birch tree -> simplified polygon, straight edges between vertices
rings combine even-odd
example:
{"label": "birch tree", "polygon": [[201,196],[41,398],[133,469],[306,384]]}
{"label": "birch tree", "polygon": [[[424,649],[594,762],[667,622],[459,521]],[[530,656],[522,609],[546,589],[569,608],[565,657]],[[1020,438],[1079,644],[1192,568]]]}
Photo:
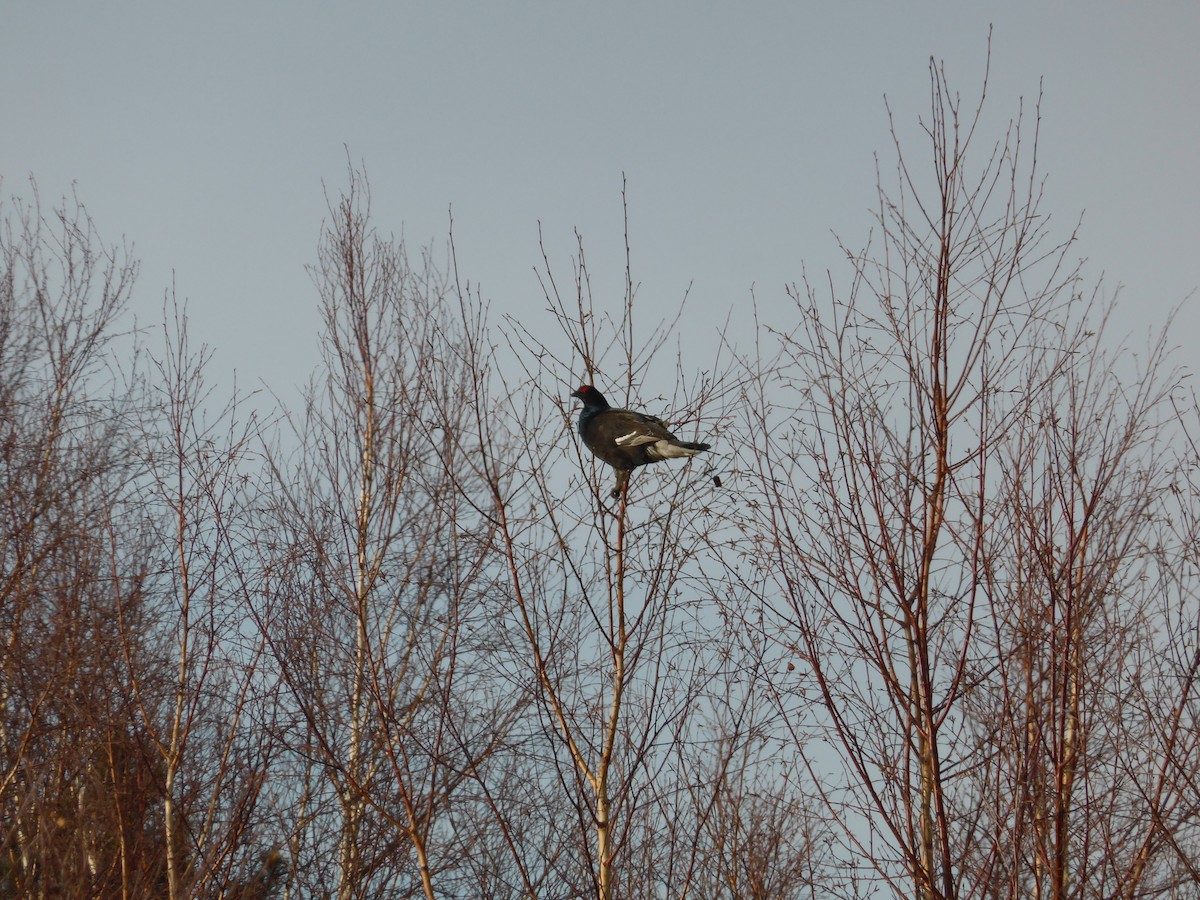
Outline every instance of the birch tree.
{"label": "birch tree", "polygon": [[400,890],[436,897],[440,880],[450,881],[463,862],[449,856],[454,841],[449,816],[456,793],[505,736],[513,698],[510,686],[486,680],[498,663],[486,654],[492,567],[487,560],[491,525],[478,513],[480,489],[463,474],[462,458],[472,448],[461,432],[462,416],[475,388],[458,362],[460,340],[444,282],[428,254],[414,263],[403,244],[374,231],[365,175],[352,171],[348,191],[332,204],[313,273],[322,303],[324,370],[308,393],[304,409],[290,416],[295,454],[272,450],[273,498],[266,512],[273,524],[259,550],[265,566],[260,617],[295,719],[288,733],[302,790],[295,798],[291,855],[304,884],[335,885],[338,897],[362,897]]}
{"label": "birch tree", "polygon": [[906,147],[896,122],[893,178],[880,176],[875,234],[863,250],[844,248],[851,272],[846,286],[804,284],[790,289],[797,324],[777,331],[777,358],[747,357],[746,465],[757,472],[758,493],[750,514],[765,593],[760,608],[766,652],[792,661],[796,672],[770,678],[800,757],[822,777],[824,803],[843,828],[841,864],[862,871],[897,894],[924,898],[1118,896],[1180,889],[1179,873],[1195,865],[1196,807],[1178,792],[1180,733],[1195,716],[1195,682],[1165,662],[1193,658],[1195,633],[1166,629],[1168,609],[1195,618],[1195,569],[1166,527],[1178,469],[1166,447],[1182,422],[1170,402],[1179,385],[1157,343],[1130,368],[1127,355],[1105,356],[1103,298],[1087,288],[1071,255],[1075,234],[1056,241],[1044,211],[1037,159],[1040,108],[1023,109],[988,144],[984,96],[971,106],[950,88],[942,67],[931,63],[931,108],[921,123],[922,154]]}

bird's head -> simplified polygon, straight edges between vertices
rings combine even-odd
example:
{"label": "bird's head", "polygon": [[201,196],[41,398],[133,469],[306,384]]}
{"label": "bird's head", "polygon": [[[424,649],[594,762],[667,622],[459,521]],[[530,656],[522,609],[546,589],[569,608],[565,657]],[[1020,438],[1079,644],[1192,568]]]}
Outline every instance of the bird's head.
{"label": "bird's head", "polygon": [[595,387],[585,384],[572,392],[571,396],[580,399],[586,407],[591,407],[608,408],[609,404],[601,393]]}

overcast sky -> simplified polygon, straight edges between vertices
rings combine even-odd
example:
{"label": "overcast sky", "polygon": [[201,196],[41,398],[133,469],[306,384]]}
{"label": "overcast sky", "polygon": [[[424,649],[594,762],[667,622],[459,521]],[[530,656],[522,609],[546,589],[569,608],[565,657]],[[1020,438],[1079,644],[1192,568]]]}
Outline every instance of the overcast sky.
{"label": "overcast sky", "polygon": [[1083,213],[1078,254],[1124,296],[1116,329],[1142,335],[1183,304],[1175,334],[1189,366],[1200,367],[1200,177],[1200,2],[1040,2],[974,3],[590,3],[44,2],[0,0],[0,175],[5,193],[28,196],[28,176],[36,177],[44,202],[76,189],[108,241],[131,240],[144,264],[135,305],[153,319],[173,275],[198,337],[216,346],[220,369],[282,388],[303,381],[316,360],[316,298],[308,275],[325,209],[324,183],[335,194],[345,186],[347,154],[369,170],[376,224],[416,244],[444,244],[451,206],[461,271],[491,299],[493,311],[535,321],[544,307],[536,275],[539,223],[565,272],[577,227],[586,239],[597,294],[618,303],[623,285],[621,175],[628,177],[634,270],[643,303],[674,307],[691,285],[691,328],[712,328],[748,303],[752,286],[763,305],[782,304],[783,284],[841,264],[833,233],[855,246],[866,238],[875,188],[875,154],[890,154],[884,96],[904,128],[929,109],[928,58],[943,59],[953,87],[974,98],[981,83],[989,24],[994,25],[987,119],[998,128],[1043,89],[1040,163],[1049,180],[1044,207],[1064,237]]}

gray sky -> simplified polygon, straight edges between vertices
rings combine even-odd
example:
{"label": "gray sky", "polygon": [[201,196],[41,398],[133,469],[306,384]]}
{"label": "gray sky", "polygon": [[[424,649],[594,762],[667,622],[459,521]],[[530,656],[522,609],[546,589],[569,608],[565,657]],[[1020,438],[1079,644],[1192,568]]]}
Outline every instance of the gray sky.
{"label": "gray sky", "polygon": [[36,176],[44,203],[76,188],[108,240],[130,239],[144,264],[136,301],[139,315],[154,318],[174,271],[178,294],[189,299],[195,336],[216,346],[220,368],[282,388],[303,380],[316,361],[316,295],[304,266],[312,262],[325,204],[323,181],[335,195],[346,183],[346,153],[369,170],[376,224],[417,244],[444,243],[451,205],[461,271],[491,299],[493,311],[535,321],[544,305],[535,275],[539,220],[556,261],[567,271],[576,226],[584,236],[598,297],[620,301],[623,274],[620,178],[628,176],[634,269],[642,301],[674,307],[691,284],[691,329],[713,326],[748,303],[752,284],[761,304],[782,310],[783,284],[842,263],[832,233],[857,246],[868,235],[877,154],[890,154],[884,94],[904,129],[929,109],[928,57],[943,58],[954,88],[973,98],[980,85],[989,23],[995,25],[988,121],[999,128],[1044,86],[1041,166],[1049,181],[1044,205],[1064,237],[1083,213],[1078,254],[1124,296],[1115,331],[1142,334],[1184,304],[1176,332],[1186,364],[1200,368],[1200,177],[1200,2],[974,3],[589,3],[44,2],[0,0],[0,174],[5,192],[28,195],[27,176]]}

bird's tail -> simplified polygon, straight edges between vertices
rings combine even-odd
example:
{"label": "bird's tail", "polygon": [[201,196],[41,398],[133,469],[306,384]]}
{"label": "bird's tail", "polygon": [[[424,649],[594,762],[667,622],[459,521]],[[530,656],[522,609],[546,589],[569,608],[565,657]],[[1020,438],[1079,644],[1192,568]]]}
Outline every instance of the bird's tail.
{"label": "bird's tail", "polygon": [[665,459],[690,457],[699,452],[710,449],[710,445],[706,443],[681,441],[677,439],[667,440],[663,439],[646,448],[651,458],[661,460]]}

